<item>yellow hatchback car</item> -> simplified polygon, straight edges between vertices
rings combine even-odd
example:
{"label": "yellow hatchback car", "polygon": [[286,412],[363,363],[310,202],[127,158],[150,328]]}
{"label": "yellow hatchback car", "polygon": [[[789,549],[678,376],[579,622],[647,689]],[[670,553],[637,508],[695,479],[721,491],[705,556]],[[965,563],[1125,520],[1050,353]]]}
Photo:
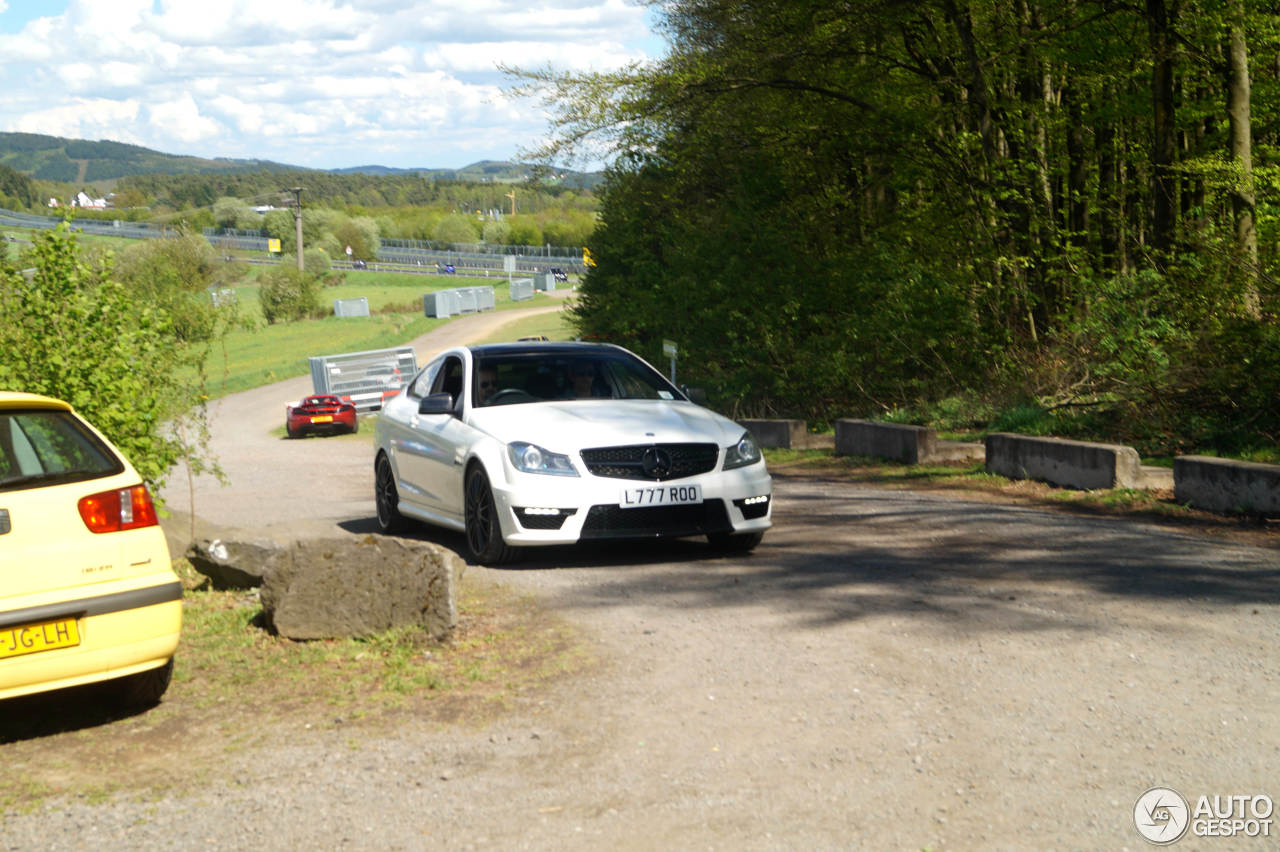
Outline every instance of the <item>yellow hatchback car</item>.
{"label": "yellow hatchback car", "polygon": [[66,402],[38,395],[0,391],[0,699],[113,679],[122,704],[141,706],[157,703],[168,686],[181,627],[183,586],[172,568],[168,548],[150,495],[140,476],[104,436],[78,416]]}

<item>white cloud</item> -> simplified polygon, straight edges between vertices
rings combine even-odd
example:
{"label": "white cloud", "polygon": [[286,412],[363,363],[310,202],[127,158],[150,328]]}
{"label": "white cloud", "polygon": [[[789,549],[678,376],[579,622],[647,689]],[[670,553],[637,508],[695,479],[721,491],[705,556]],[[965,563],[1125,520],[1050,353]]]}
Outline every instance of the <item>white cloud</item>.
{"label": "white cloud", "polygon": [[0,36],[0,82],[7,94],[0,102],[0,129],[127,141],[172,153],[261,158],[316,167],[367,165],[459,167],[480,158],[507,158],[534,144],[547,128],[538,104],[506,100],[497,63],[526,67],[609,68],[644,58],[655,42],[645,24],[646,8],[627,0],[547,0],[535,6],[521,0],[229,0],[218,3],[199,0],[71,0],[64,13],[31,20],[20,33]]}

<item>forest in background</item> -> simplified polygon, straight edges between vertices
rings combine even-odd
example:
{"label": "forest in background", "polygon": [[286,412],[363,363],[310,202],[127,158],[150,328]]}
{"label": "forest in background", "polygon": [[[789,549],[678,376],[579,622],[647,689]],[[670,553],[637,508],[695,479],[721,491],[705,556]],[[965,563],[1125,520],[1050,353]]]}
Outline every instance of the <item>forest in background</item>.
{"label": "forest in background", "polygon": [[929,0],[908,4],[869,0],[797,4],[765,0],[671,0],[656,7],[671,52],[661,62],[598,75],[512,69],[517,93],[540,94],[555,113],[556,135],[540,155],[550,160],[583,150],[617,157],[601,193],[601,222],[589,244],[597,263],[582,285],[576,320],[584,334],[624,342],[658,360],[663,338],[679,342],[683,375],[740,415],[800,417],[823,423],[841,415],[954,420],[961,424],[1123,439],[1155,452],[1275,446],[1280,439],[1280,334],[1277,330],[1277,143],[1280,139],[1280,21],[1272,5],[1251,0],[1147,0],[1143,5],[1087,0]]}

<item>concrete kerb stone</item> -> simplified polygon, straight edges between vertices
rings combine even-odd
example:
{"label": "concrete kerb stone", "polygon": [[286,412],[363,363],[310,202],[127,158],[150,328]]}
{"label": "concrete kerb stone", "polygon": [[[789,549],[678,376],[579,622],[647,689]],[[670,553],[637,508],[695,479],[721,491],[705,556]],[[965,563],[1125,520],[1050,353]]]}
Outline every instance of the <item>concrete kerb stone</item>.
{"label": "concrete kerb stone", "polygon": [[751,419],[736,421],[744,428],[750,431],[759,446],[766,449],[798,449],[806,446],[807,425],[805,420],[787,419]]}
{"label": "concrete kerb stone", "polygon": [[1179,456],[1174,459],[1174,483],[1176,500],[1194,507],[1220,513],[1246,512],[1261,514],[1280,514],[1280,466],[1199,456]]}
{"label": "concrete kerb stone", "polygon": [[857,419],[841,419],[836,421],[834,451],[836,455],[861,456],[884,458],[907,464],[931,464],[979,460],[983,458],[985,450],[981,443],[940,440],[935,430],[927,427],[886,423]]}
{"label": "concrete kerb stone", "polygon": [[1037,479],[1057,486],[1089,490],[1120,488],[1144,488],[1145,479],[1137,451],[1128,446],[1001,433],[994,433],[986,437],[986,471],[1013,479]]}

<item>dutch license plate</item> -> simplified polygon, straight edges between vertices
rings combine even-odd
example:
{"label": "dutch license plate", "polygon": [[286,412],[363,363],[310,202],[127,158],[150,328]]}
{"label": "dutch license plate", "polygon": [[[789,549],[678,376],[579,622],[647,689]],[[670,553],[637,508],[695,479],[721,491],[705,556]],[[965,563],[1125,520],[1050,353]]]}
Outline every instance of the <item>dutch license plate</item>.
{"label": "dutch license plate", "polygon": [[333,421],[333,416],[329,415],[322,415],[318,416],[312,416],[309,421],[314,424],[317,423],[327,423]]}
{"label": "dutch license plate", "polygon": [[7,658],[61,648],[80,645],[77,620],[70,618],[40,623],[0,629],[0,658]]}
{"label": "dutch license plate", "polygon": [[658,485],[627,488],[621,492],[619,503],[620,508],[637,508],[641,507],[697,504],[702,502],[700,485]]}

